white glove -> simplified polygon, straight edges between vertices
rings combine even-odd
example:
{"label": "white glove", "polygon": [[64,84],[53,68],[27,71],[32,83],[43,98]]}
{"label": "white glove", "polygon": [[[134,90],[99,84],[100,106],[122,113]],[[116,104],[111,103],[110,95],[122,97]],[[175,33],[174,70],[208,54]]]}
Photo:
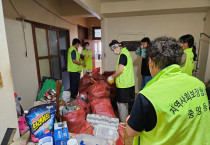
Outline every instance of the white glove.
{"label": "white glove", "polygon": [[109,76],[107,80],[110,84],[113,84],[114,82],[114,78],[111,76]]}

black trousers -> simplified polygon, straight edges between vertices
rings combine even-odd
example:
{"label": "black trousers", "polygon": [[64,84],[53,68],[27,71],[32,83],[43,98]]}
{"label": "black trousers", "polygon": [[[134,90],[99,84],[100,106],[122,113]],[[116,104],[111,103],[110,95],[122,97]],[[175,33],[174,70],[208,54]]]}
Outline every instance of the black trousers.
{"label": "black trousers", "polygon": [[135,97],[135,86],[132,87],[128,88],[117,88],[116,93],[116,98],[117,102],[124,103],[128,103],[128,107],[129,115],[132,109],[133,103],[134,105]]}
{"label": "black trousers", "polygon": [[70,86],[71,98],[75,99],[78,93],[79,84],[80,80],[80,73],[78,72],[69,72],[70,84]]}

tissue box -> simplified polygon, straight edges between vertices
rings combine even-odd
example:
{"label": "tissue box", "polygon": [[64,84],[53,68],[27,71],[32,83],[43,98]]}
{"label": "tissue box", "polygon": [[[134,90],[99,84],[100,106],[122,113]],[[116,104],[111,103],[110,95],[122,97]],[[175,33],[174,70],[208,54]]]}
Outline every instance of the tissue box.
{"label": "tissue box", "polygon": [[67,145],[67,142],[69,139],[68,129],[66,121],[62,122],[59,122],[54,124],[54,133],[55,145]]}

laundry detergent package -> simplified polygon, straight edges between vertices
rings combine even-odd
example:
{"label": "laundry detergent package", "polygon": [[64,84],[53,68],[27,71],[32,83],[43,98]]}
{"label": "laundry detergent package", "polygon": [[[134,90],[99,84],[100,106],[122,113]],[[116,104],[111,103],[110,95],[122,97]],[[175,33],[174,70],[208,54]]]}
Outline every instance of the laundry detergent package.
{"label": "laundry detergent package", "polygon": [[54,126],[55,118],[56,104],[54,103],[48,103],[50,104],[45,104],[39,105],[34,107],[29,110],[28,114],[26,114],[25,118],[27,123],[30,128],[30,132],[36,137],[39,138],[44,135],[48,133],[52,133]]}

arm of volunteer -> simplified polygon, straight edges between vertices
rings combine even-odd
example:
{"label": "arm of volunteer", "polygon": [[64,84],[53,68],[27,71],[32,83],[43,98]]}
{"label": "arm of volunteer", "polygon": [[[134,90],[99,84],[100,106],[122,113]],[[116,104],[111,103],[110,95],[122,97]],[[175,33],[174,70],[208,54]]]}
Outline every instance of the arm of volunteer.
{"label": "arm of volunteer", "polygon": [[186,54],[185,52],[182,56],[180,67],[183,67],[185,65],[186,61]]}
{"label": "arm of volunteer", "polygon": [[132,109],[131,114],[127,122],[126,123],[126,130],[128,135],[134,137],[138,135],[141,132],[145,130],[146,131],[150,131],[156,126],[157,120],[156,113],[154,108],[150,101],[145,97],[141,94],[140,94],[137,96]]}
{"label": "arm of volunteer", "polygon": [[128,116],[126,123],[126,131],[128,135],[129,136],[134,137],[138,135],[139,133],[140,132],[136,131],[129,126],[127,122],[130,118],[130,116]]}
{"label": "arm of volunteer", "polygon": [[124,65],[120,64],[119,63],[118,70],[111,76],[114,78],[118,77],[123,71]]}
{"label": "arm of volunteer", "polygon": [[82,63],[76,60],[72,60],[72,62],[78,65],[81,65],[85,67],[85,64]]}
{"label": "arm of volunteer", "polygon": [[115,74],[112,75],[113,78],[115,78],[119,76],[123,71],[125,65],[126,67],[127,63],[127,59],[126,55],[122,54],[120,56],[119,62],[118,69]]}
{"label": "arm of volunteer", "polygon": [[78,65],[81,65],[85,67],[85,64],[82,63],[76,60],[76,51],[75,50],[71,52],[72,62]]}

